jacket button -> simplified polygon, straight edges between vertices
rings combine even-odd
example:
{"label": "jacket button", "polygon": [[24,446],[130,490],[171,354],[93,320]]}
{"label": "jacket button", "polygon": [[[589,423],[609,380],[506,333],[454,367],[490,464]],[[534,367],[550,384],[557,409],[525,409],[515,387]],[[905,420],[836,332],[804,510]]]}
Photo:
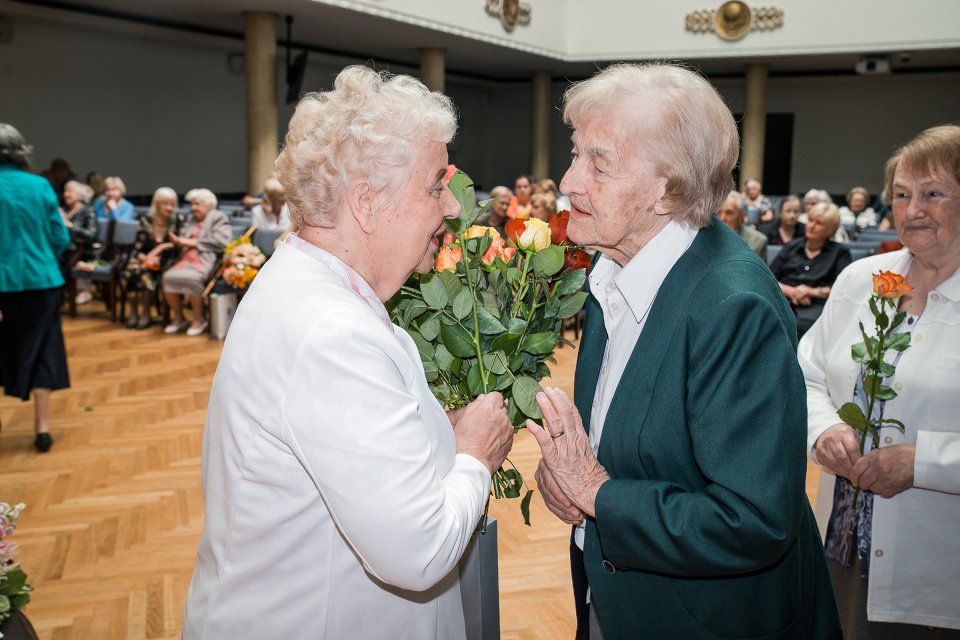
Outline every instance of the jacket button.
{"label": "jacket button", "polygon": [[893,438],[889,436],[886,436],[884,439],[884,443],[890,445],[888,444],[892,444],[893,440]]}
{"label": "jacket button", "polygon": [[878,558],[882,558],[884,554],[884,553],[882,549],[879,549],[875,550],[875,556]]}
{"label": "jacket button", "polygon": [[604,559],[601,564],[606,572],[612,574],[616,572],[616,569],[612,563],[608,560]]}

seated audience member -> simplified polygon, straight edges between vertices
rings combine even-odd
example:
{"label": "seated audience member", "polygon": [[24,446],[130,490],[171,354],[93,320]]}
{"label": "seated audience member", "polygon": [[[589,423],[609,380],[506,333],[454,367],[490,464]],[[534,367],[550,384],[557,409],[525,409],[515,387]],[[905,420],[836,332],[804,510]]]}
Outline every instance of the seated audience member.
{"label": "seated audience member", "polygon": [[154,192],[148,214],[140,218],[140,227],[128,262],[122,274],[124,290],[129,296],[129,312],[127,328],[143,330],[151,325],[151,303],[160,282],[160,275],[164,269],[169,267],[176,253],[175,246],[169,238],[170,233],[179,234],[185,223],[183,216],[177,211],[178,201],[176,192],[168,187],[160,187]]}
{"label": "seated audience member", "polygon": [[555,181],[549,178],[544,178],[538,183],[542,192],[547,192],[552,193],[556,200],[556,207],[558,211],[570,210],[570,201],[568,197],[560,193]]}
{"label": "seated audience member", "polygon": [[97,171],[91,171],[86,175],[85,183],[92,188],[94,194],[91,203],[95,205],[105,198],[104,193],[104,179]]}
{"label": "seated audience member", "polygon": [[95,206],[97,217],[114,220],[135,220],[135,213],[133,205],[124,198],[126,188],[122,180],[116,176],[110,176],[104,179],[104,200]]}
{"label": "seated audience member", "polygon": [[510,202],[507,213],[507,217],[511,219],[525,219],[530,217],[531,211],[530,199],[532,194],[532,183],[530,178],[526,176],[521,176],[516,179],[515,184],[514,195]]}
{"label": "seated audience member", "polygon": [[820,203],[810,210],[804,238],[796,239],[786,244],[772,262],[771,269],[797,318],[798,335],[802,336],[820,316],[833,284],[842,270],[851,263],[851,256],[848,249],[830,239],[835,233],[840,224],[839,209],[833,204]]}
{"label": "seated audience member", "polygon": [[798,237],[803,237],[805,233],[805,225],[798,222],[801,204],[799,197],[791,195],[784,198],[780,204],[778,219],[760,225],[757,229],[768,237],[768,245],[784,245]]}
{"label": "seated audience member", "polygon": [[495,228],[502,237],[505,237],[504,226],[507,219],[507,212],[513,193],[505,186],[495,186],[490,192],[490,198],[495,199],[487,211],[485,225]]}
{"label": "seated audience member", "polygon": [[862,187],[855,187],[846,196],[847,205],[839,209],[842,225],[852,226],[855,225],[861,230],[871,227],[875,227],[880,223],[877,214],[874,209],[868,206],[870,199],[868,191]]}
{"label": "seated audience member", "polygon": [[[169,239],[180,250],[175,263],[162,274],[162,285],[165,298],[171,309],[172,321],[163,331],[169,334],[185,331],[190,336],[200,335],[209,327],[204,315],[203,291],[222,252],[233,235],[225,213],[216,209],[218,203],[215,195],[207,189],[193,189],[186,194],[185,199],[190,203],[193,216],[186,224],[182,234],[169,233]],[[188,326],[183,314],[183,297],[187,297],[192,313],[191,322]]]}
{"label": "seated audience member", "polygon": [[60,211],[63,221],[70,233],[70,245],[64,255],[66,257],[73,257],[79,249],[81,254],[75,257],[79,260],[89,260],[93,258],[93,242],[96,237],[97,229],[96,215],[90,204],[94,192],[92,188],[76,180],[69,180],[64,187],[63,196],[65,206]]}
{"label": "seated audience member", "polygon": [[742,197],[742,205],[747,225],[756,227],[761,223],[773,222],[774,216],[772,202],[761,192],[761,183],[753,178],[748,178],[745,183],[745,187]]}
{"label": "seated audience member", "polygon": [[823,190],[813,188],[807,191],[803,198],[803,210],[798,218],[800,222],[806,224],[809,213],[814,206],[823,203],[831,203],[832,200],[827,192]]}
{"label": "seated audience member", "polygon": [[556,200],[552,193],[547,192],[545,193],[536,193],[531,196],[531,217],[539,219],[545,222],[549,220],[550,216],[556,214],[557,210],[556,204]]}
{"label": "seated audience member", "polygon": [[736,232],[761,259],[766,259],[766,248],[768,241],[766,236],[758,231],[743,224],[744,217],[741,205],[741,198],[739,192],[731,191],[722,205],[718,213],[719,219]]}
{"label": "seated audience member", "polygon": [[290,217],[284,194],[284,188],[277,178],[269,178],[265,183],[263,190],[263,198],[260,204],[254,206],[252,212],[252,224],[258,228],[272,230],[290,228]]}
{"label": "seated audience member", "polygon": [[57,196],[61,207],[65,204],[63,197],[64,189],[67,182],[77,178],[67,161],[61,158],[57,158],[52,160],[49,167],[40,174],[49,181]]}

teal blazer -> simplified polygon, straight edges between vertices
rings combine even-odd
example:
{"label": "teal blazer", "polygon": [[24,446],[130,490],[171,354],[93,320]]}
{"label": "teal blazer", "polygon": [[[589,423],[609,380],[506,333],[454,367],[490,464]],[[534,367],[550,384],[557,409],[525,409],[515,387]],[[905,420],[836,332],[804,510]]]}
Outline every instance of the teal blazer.
{"label": "teal blazer", "polygon": [[49,182],[44,178],[20,169],[9,163],[0,163],[0,253],[0,292],[13,292],[48,289],[63,286],[64,280],[57,260],[69,244],[70,236],[60,214],[57,198]]}
{"label": "teal blazer", "polygon": [[[715,219],[697,237],[665,279],[613,397],[603,429],[597,457],[612,478],[598,490],[595,519],[586,520],[584,560],[594,604],[606,639],[841,638],[838,615],[817,526],[805,495],[806,406],[804,381],[796,356],[796,320],[769,269],[737,235]],[[606,338],[602,313],[596,299],[589,298],[575,377],[575,399],[587,430]]]}

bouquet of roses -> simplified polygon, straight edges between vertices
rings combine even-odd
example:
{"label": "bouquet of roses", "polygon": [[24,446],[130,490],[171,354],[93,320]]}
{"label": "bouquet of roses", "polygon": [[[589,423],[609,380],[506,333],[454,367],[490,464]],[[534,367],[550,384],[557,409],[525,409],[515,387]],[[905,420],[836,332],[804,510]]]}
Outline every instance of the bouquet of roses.
{"label": "bouquet of roses", "polygon": [[253,280],[266,259],[260,248],[252,244],[248,234],[232,240],[227,246],[224,251],[222,276],[227,283],[236,288],[244,290]]}
{"label": "bouquet of roses", "polygon": [[[559,342],[573,345],[558,335],[562,321],[578,313],[589,295],[581,290],[585,280],[585,268],[565,268],[565,246],[552,242],[550,225],[538,219],[519,220],[524,228],[513,240],[504,241],[494,228],[474,225],[494,200],[487,200],[476,206],[473,184],[467,175],[451,166],[448,187],[462,206],[460,217],[446,221],[445,229],[452,239],[438,250],[433,274],[414,274],[388,305],[395,322],[409,332],[418,348],[428,382],[436,398],[447,408],[461,408],[482,394],[498,390],[505,398],[511,423],[518,431],[527,418],[543,419],[534,397],[540,390],[539,381],[550,374],[546,362],[553,362],[553,353]],[[508,459],[509,468],[500,468],[493,478],[494,497],[520,498],[524,483],[521,475]],[[520,504],[525,523],[529,524],[529,501],[533,491],[527,490]]]}
{"label": "bouquet of roses", "polygon": [[10,617],[13,611],[22,610],[29,602],[32,589],[26,582],[27,576],[12,559],[18,547],[4,539],[12,535],[16,527],[16,521],[25,507],[23,503],[12,506],[4,502],[0,502],[0,624]]}

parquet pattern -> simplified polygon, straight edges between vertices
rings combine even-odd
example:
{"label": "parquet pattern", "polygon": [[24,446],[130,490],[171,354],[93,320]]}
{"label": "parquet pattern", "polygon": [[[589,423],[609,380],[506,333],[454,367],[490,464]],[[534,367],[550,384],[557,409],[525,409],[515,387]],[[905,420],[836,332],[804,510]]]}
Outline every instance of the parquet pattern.
{"label": "parquet pattern", "polygon": [[[157,328],[134,332],[111,324],[95,304],[74,319],[63,318],[73,388],[52,394],[51,411],[55,444],[51,452],[41,456],[32,448],[32,404],[0,396],[0,500],[28,505],[13,540],[21,547],[18,556],[36,592],[26,611],[42,640],[90,640],[178,638],[196,547],[202,528],[203,505],[199,479],[202,429],[209,388],[222,344],[204,337],[166,336]],[[533,527],[523,526],[516,501],[493,502],[491,512],[499,521],[501,630],[504,640],[571,638],[575,626],[568,567],[569,528],[554,519],[536,495],[531,504]],[[520,435],[510,456],[531,485],[540,453],[532,436]],[[572,393],[574,349],[560,349],[552,383]]]}

